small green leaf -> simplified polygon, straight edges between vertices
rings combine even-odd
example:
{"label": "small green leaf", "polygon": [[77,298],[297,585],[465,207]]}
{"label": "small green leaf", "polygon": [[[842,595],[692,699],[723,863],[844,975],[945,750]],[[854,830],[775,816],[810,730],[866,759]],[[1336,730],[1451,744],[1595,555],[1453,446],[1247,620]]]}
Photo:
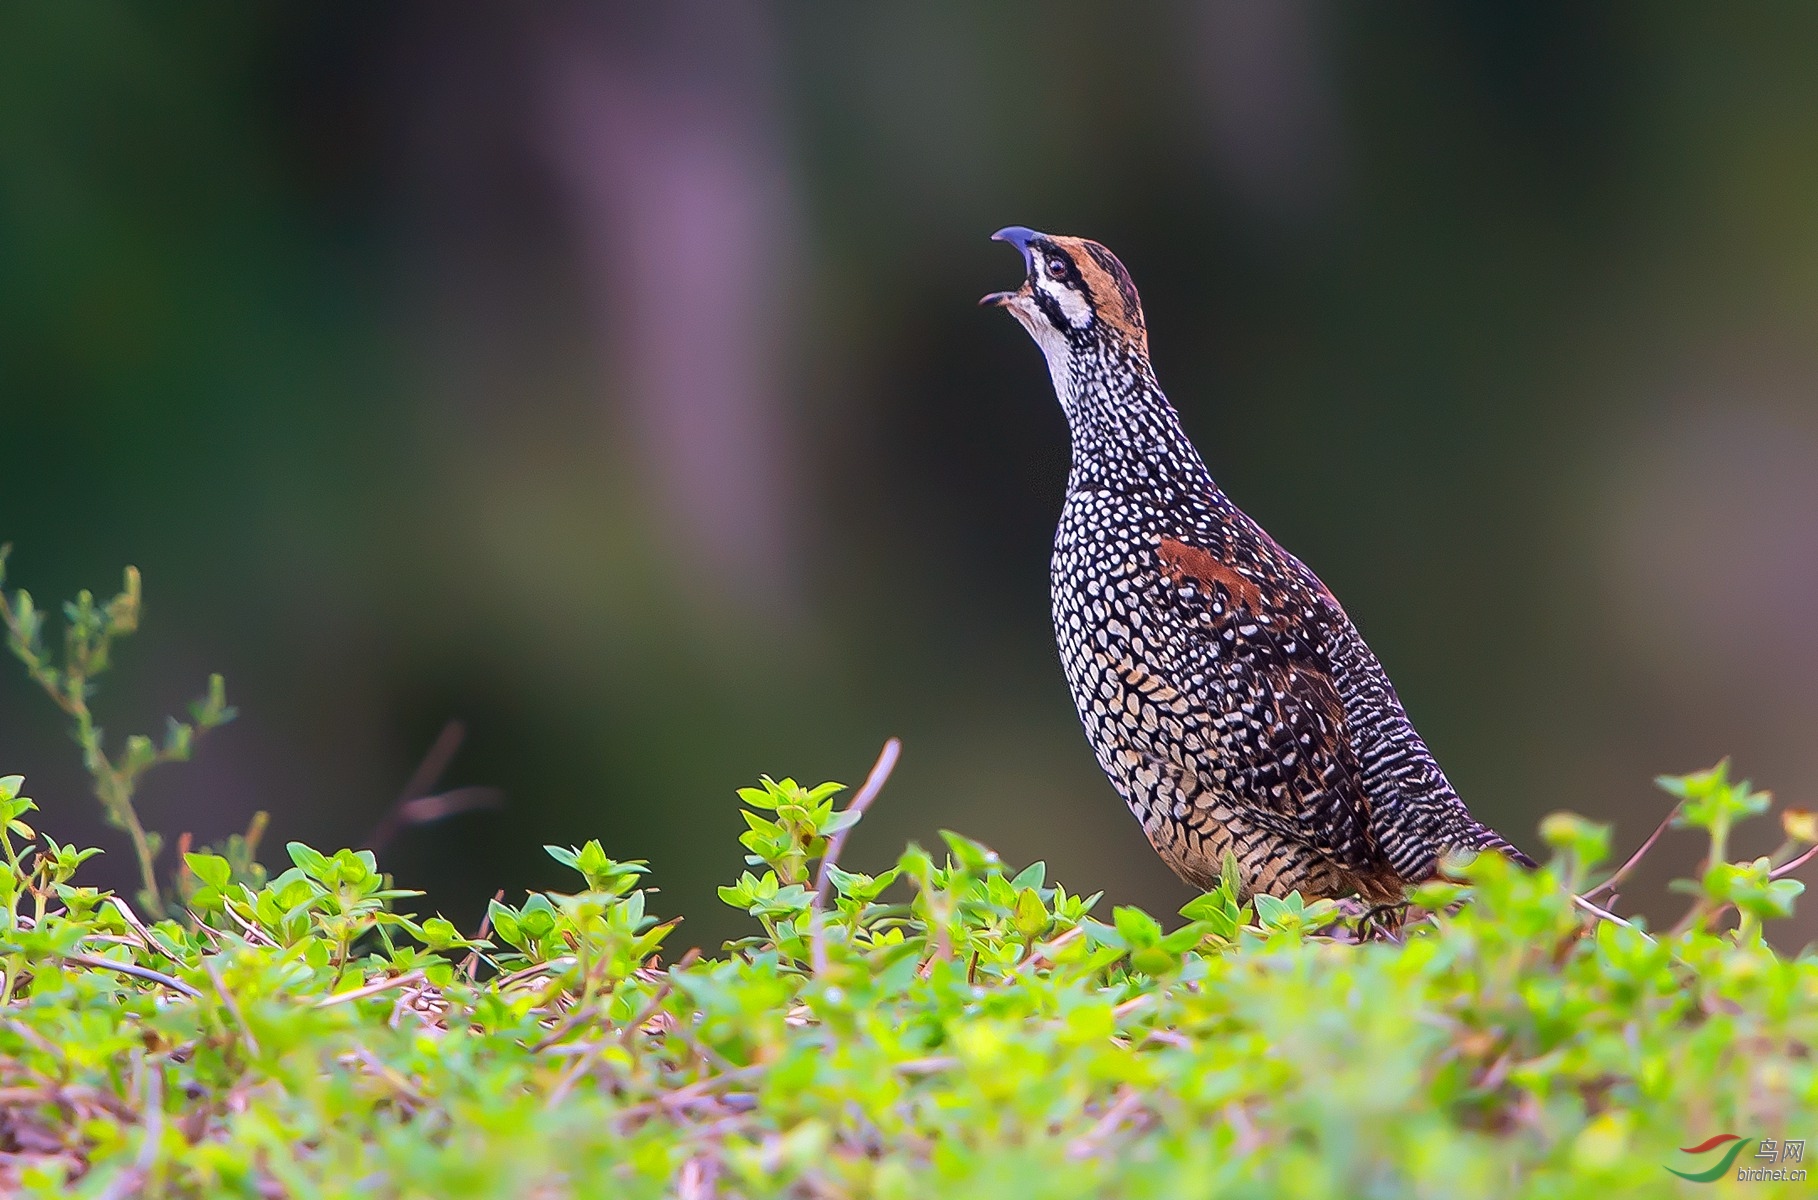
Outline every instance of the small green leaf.
{"label": "small green leaf", "polygon": [[955,862],[970,874],[981,875],[1001,869],[1002,863],[997,853],[981,843],[949,830],[938,831],[947,844]]}
{"label": "small green leaf", "polygon": [[318,882],[331,885],[334,881],[334,869],[330,859],[303,843],[293,841],[286,844],[287,853],[296,867],[308,876]]}
{"label": "small green leaf", "polygon": [[1044,886],[1046,866],[1044,861],[1038,861],[1032,863],[1016,875],[1010,882],[1016,889],[1031,888],[1039,890]]}
{"label": "small green leaf", "polygon": [[1032,940],[1043,935],[1052,924],[1052,917],[1034,887],[1024,887],[1016,896],[1013,922],[1016,932],[1026,940]]}
{"label": "small green leaf", "polygon": [[225,858],[213,854],[199,853],[190,853],[185,855],[185,861],[190,871],[205,884],[217,889],[225,889],[229,886],[232,875],[232,867]]}

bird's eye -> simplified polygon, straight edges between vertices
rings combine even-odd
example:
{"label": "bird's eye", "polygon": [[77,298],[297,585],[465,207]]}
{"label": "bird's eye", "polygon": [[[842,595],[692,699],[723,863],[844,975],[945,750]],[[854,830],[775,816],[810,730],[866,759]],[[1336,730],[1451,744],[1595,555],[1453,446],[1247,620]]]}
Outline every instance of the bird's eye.
{"label": "bird's eye", "polygon": [[1064,278],[1067,274],[1068,264],[1063,258],[1053,257],[1046,260],[1046,269],[1049,276],[1057,280]]}

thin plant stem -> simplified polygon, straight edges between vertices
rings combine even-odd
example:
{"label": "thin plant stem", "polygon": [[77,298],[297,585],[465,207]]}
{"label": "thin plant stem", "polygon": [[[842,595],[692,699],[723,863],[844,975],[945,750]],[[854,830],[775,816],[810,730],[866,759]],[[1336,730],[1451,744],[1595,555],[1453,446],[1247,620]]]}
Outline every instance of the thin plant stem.
{"label": "thin plant stem", "polygon": [[[823,909],[832,885],[832,868],[837,862],[854,823],[846,825],[833,834],[817,868],[816,887],[810,899],[809,916],[812,970],[816,976],[824,975],[827,967],[827,954],[823,929]],[[861,817],[881,791],[893,770],[901,750],[901,741],[892,736],[886,741],[866,780],[846,810]]]}

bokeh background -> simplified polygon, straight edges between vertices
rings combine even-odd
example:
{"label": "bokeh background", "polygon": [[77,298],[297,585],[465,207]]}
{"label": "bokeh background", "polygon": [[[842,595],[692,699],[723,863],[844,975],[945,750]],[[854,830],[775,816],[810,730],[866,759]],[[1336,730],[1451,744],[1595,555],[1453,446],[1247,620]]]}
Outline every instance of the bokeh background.
{"label": "bokeh background", "polygon": [[[1540,815],[1567,806],[1616,823],[1618,846],[1634,845],[1666,808],[1650,777],[1734,756],[1739,770],[1791,800],[1818,800],[1818,7],[1591,4],[717,4],[14,4],[0,20],[0,538],[16,543],[10,580],[50,601],[145,570],[148,618],[98,703],[114,734],[156,729],[219,669],[243,715],[187,764],[149,777],[141,805],[151,826],[212,841],[270,809],[271,842],[359,843],[452,717],[469,735],[440,783],[499,787],[505,806],[406,831],[385,848],[385,866],[469,926],[492,891],[563,883],[539,846],[599,836],[613,855],[649,858],[687,945],[745,931],[712,891],[741,867],[734,788],[761,773],[859,781],[886,735],[905,739],[901,768],[848,851],[863,866],[953,826],[1080,889],[1169,911],[1188,897],[1154,859],[1087,753],[1058,672],[1047,617],[1046,557],[1066,471],[1067,436],[1037,352],[1010,320],[973,302],[1016,278],[1016,257],[986,235],[1011,222],[1101,238],[1125,259],[1144,294],[1159,373],[1225,488],[1329,582],[1386,663],[1416,721],[1474,810],[1532,849]],[[14,666],[0,671],[0,766],[27,774],[52,834],[107,845],[112,882],[130,884],[124,842],[100,826],[62,725]],[[1645,904],[1691,845],[1665,855],[1637,891]]]}

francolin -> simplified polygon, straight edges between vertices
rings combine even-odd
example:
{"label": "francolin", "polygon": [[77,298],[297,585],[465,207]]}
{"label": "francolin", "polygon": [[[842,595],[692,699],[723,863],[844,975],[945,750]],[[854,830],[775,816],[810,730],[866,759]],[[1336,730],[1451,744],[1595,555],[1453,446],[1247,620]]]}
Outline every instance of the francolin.
{"label": "francolin", "polygon": [[1019,289],[987,295],[980,303],[1008,309],[1041,348],[1071,431],[1071,466],[1051,564],[1052,614],[1065,676],[1096,759],[1165,862],[1192,886],[1211,887],[1232,859],[1242,893],[1331,897],[1355,894],[1375,904],[1398,901],[1406,886],[1428,879],[1450,851],[1497,851],[1529,867],[1528,856],[1471,816],[1411,723],[1379,662],[1328,588],[1221,492],[1154,378],[1139,295],[1120,262],[1097,242],[1009,227],[993,235],[1022,252],[1027,276]]}

